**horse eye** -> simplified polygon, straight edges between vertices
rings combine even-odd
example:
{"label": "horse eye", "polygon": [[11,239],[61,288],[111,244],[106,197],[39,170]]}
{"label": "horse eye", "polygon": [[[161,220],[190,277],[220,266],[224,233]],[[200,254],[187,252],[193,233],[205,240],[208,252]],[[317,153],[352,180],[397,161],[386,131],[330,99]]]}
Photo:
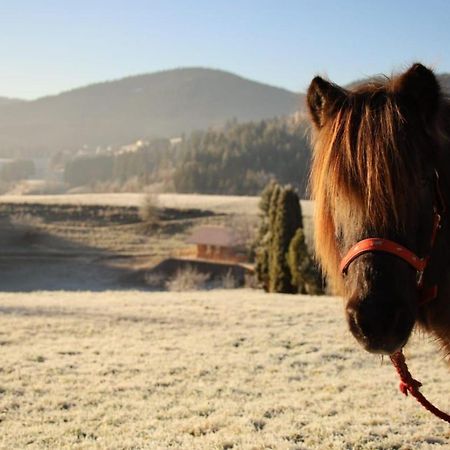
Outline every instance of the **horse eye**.
{"label": "horse eye", "polygon": [[431,185],[433,181],[433,177],[431,175],[427,175],[420,178],[420,185],[423,186],[429,186]]}

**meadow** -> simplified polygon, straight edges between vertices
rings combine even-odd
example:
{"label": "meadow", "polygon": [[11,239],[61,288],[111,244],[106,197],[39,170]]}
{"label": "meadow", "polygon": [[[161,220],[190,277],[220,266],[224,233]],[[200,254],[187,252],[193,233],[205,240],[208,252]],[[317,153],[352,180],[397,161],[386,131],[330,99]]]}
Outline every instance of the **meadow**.
{"label": "meadow", "polygon": [[[335,298],[280,295],[242,289],[176,293],[132,291],[0,293],[0,342],[2,363],[0,369],[0,448],[5,449],[241,449],[296,449],[448,449],[450,427],[420,408],[413,399],[400,395],[396,374],[388,361],[366,353],[357,346],[346,327],[341,302]],[[411,370],[424,384],[423,391],[442,408],[449,410],[448,392],[450,387],[448,368],[434,342],[416,334],[406,351]]]}
{"label": "meadow", "polygon": [[[256,215],[258,211],[259,196],[235,196],[169,193],[153,194],[153,196],[158,206],[168,208],[184,209],[189,208],[207,210],[217,213],[228,214],[243,214]],[[3,203],[21,204],[25,203],[40,204],[67,205],[88,205],[138,207],[141,205],[146,194],[138,193],[95,193],[91,194],[42,195],[3,195],[1,198]],[[302,207],[304,216],[311,216],[312,212],[312,202],[307,200],[302,200]]]}
{"label": "meadow", "polygon": [[[236,214],[241,213],[252,214],[256,214],[259,197],[255,196],[234,196],[212,195],[190,194],[155,194],[153,196],[157,202],[158,206],[182,209],[186,208],[201,209],[207,209],[215,212]],[[60,205],[90,205],[113,206],[133,206],[138,207],[142,204],[145,194],[139,193],[94,193],[92,194],[41,195],[6,195],[2,196],[2,202],[9,203],[59,204]]]}
{"label": "meadow", "polygon": [[[15,200],[3,196],[0,205],[0,269],[3,274],[2,291],[46,290],[99,290],[136,287],[141,288],[146,286],[146,272],[162,261],[175,255],[187,247],[186,240],[195,227],[206,224],[225,224],[250,230],[255,226],[258,216],[250,214],[226,213],[188,207],[168,207],[158,204],[157,221],[150,223],[143,221],[140,212],[140,207],[145,195],[137,195],[135,203],[122,199],[108,202],[108,194],[94,198],[89,195],[75,202],[71,196],[40,196],[31,202],[29,196],[23,196]],[[221,204],[226,204],[228,200],[224,197]]]}

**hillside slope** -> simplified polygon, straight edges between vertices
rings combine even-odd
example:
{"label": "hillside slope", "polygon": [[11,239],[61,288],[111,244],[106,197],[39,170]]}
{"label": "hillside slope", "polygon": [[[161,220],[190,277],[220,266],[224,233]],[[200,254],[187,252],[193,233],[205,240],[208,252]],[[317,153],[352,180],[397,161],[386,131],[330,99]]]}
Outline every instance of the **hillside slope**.
{"label": "hillside slope", "polygon": [[37,100],[0,106],[0,148],[26,151],[43,150],[75,149],[85,144],[91,146],[128,143],[140,138],[169,137],[193,130],[222,125],[228,120],[234,118],[244,121],[261,119],[290,114],[296,111],[300,104],[300,96],[290,91],[251,81],[224,71],[199,68],[186,68],[136,76],[91,85]]}
{"label": "hillside slope", "polygon": [[0,97],[0,107],[8,105],[21,103],[25,103],[25,101],[20,99],[5,97]]}

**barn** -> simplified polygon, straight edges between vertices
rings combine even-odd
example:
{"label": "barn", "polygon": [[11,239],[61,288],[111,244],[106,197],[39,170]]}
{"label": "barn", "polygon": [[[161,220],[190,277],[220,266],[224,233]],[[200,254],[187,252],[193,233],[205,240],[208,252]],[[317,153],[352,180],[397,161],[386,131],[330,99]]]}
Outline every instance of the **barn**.
{"label": "barn", "polygon": [[195,228],[192,233],[187,239],[187,243],[195,246],[195,257],[198,259],[229,262],[246,262],[247,258],[243,239],[236,231],[228,227],[213,225],[206,225]]}

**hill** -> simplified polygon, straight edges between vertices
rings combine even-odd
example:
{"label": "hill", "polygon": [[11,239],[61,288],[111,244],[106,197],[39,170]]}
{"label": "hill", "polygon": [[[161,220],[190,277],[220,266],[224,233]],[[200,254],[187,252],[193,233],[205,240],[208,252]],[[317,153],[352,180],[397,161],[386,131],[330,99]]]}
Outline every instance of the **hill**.
{"label": "hill", "polygon": [[4,97],[0,97],[0,107],[2,106],[14,104],[26,102],[23,100],[14,98]]}
{"label": "hill", "polygon": [[135,76],[91,85],[33,101],[0,104],[0,151],[21,150],[26,152],[76,149],[85,144],[91,146],[128,143],[140,138],[169,137],[193,130],[223,125],[227,120],[234,118],[240,121],[256,120],[290,114],[296,111],[300,104],[301,96],[290,91],[249,80],[224,71],[200,68],[185,68]]}
{"label": "hill", "polygon": [[[226,121],[234,118],[240,121],[253,121],[292,114],[303,106],[304,95],[250,80],[225,71],[202,68],[182,68],[140,75],[90,85],[32,101],[0,97],[0,155],[48,153],[60,150],[75,150],[86,144],[91,147],[126,144],[142,138],[171,137],[197,129],[223,126]],[[450,93],[450,74],[440,74],[439,78],[444,90]],[[347,85],[355,87],[361,80]]]}

